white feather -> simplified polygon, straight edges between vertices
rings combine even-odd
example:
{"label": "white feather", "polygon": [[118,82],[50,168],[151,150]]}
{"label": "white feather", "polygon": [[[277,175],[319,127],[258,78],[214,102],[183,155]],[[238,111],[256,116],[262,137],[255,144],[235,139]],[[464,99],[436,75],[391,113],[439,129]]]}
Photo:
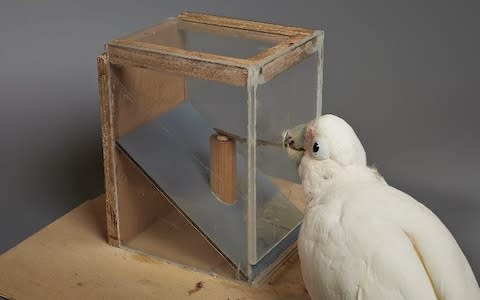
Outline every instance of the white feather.
{"label": "white feather", "polygon": [[[354,131],[344,120],[331,115],[325,115],[306,125],[304,146],[305,153],[298,168],[304,189],[307,207],[298,242],[303,277],[308,291],[312,299],[407,299],[480,300],[480,291],[470,265],[450,232],[430,210],[408,195],[388,185],[375,170],[367,167],[365,151]],[[312,146],[320,139],[327,143],[328,155],[314,155]]]}

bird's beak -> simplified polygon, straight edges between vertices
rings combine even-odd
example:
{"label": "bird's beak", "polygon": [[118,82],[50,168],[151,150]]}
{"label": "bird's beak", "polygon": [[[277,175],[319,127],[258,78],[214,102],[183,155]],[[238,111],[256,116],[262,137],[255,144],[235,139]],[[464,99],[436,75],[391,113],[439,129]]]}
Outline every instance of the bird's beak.
{"label": "bird's beak", "polygon": [[290,159],[294,160],[299,163],[304,153],[304,137],[306,124],[301,124],[289,129],[285,130],[283,133],[283,145],[287,152]]}

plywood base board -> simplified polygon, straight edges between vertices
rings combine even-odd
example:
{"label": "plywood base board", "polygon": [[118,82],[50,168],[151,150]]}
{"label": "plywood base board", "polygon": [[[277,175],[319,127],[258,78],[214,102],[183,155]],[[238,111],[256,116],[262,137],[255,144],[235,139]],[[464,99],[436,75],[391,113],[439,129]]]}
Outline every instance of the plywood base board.
{"label": "plywood base board", "polygon": [[0,295],[12,299],[192,299],[309,299],[303,285],[297,255],[290,259],[266,282],[256,289],[244,283],[216,277],[203,273],[193,271],[108,245],[105,241],[105,221],[104,196],[88,201],[32,236],[14,248],[0,256]]}

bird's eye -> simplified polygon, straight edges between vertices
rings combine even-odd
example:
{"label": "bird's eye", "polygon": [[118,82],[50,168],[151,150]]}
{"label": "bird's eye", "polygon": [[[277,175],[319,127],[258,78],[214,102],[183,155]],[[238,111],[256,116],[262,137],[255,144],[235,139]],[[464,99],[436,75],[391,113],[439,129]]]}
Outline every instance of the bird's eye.
{"label": "bird's eye", "polygon": [[317,153],[319,150],[319,146],[317,142],[316,141],[313,145],[313,153]]}
{"label": "bird's eye", "polygon": [[327,159],[330,157],[330,153],[327,141],[320,137],[315,139],[313,144],[312,147],[312,155],[315,159],[322,160]]}

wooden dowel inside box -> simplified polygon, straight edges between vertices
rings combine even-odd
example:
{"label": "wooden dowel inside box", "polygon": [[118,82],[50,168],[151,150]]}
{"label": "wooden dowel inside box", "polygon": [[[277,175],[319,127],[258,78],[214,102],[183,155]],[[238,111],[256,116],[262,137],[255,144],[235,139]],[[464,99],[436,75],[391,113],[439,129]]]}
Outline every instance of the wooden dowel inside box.
{"label": "wooden dowel inside box", "polygon": [[226,136],[218,134],[213,134],[210,138],[210,186],[213,193],[222,201],[226,203],[231,204],[235,202],[236,198],[236,149],[235,140]]}

